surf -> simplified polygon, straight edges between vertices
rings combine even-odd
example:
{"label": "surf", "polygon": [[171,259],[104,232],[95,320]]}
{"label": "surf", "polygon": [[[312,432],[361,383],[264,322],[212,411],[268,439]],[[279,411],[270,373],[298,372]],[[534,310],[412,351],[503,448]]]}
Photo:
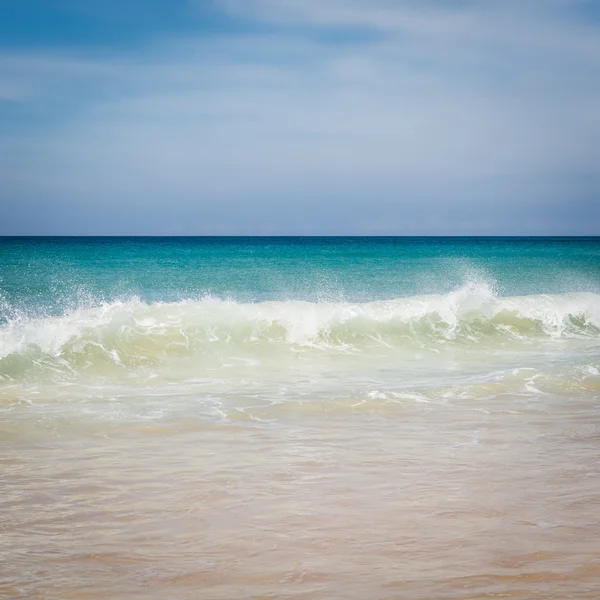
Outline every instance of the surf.
{"label": "surf", "polygon": [[596,339],[600,338],[600,294],[584,292],[499,298],[488,284],[469,283],[445,295],[414,296],[364,303],[338,302],[314,302],[291,300],[242,303],[231,300],[206,297],[171,303],[148,303],[136,298],[77,309],[59,316],[41,317],[16,316],[0,327],[0,375],[6,380],[39,365],[72,373],[95,364],[110,364],[121,369],[133,369],[187,357],[195,357],[201,362],[206,356],[243,350],[246,354],[306,352],[367,354],[374,349],[422,349],[434,351],[443,347],[468,348],[509,345],[516,350],[541,340]]}

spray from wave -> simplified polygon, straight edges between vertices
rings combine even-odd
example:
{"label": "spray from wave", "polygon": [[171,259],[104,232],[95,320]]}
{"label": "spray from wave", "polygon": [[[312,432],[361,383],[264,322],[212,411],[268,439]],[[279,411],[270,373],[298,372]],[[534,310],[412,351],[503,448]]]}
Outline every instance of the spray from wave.
{"label": "spray from wave", "polygon": [[497,344],[529,344],[541,339],[594,338],[600,334],[600,294],[580,293],[515,297],[498,297],[487,283],[471,282],[446,295],[417,296],[365,303],[282,301],[242,303],[208,297],[174,303],[145,303],[137,299],[108,303],[92,308],[75,310],[58,317],[32,318],[15,316],[0,328],[0,375],[4,380],[20,376],[33,368],[69,374],[104,366],[128,370],[192,356],[200,361],[211,355],[243,350],[247,354],[286,353],[302,351],[367,353],[375,348],[435,349],[445,346],[468,348]]}

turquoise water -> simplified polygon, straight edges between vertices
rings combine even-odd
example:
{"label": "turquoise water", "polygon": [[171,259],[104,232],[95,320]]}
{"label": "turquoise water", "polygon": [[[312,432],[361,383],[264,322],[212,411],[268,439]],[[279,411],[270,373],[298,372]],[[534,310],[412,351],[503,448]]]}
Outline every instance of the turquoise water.
{"label": "turquoise water", "polygon": [[4,319],[16,308],[32,314],[59,314],[82,305],[138,298],[146,302],[173,302],[210,296],[242,302],[258,302],[268,300],[288,300],[364,302],[427,294],[446,294],[468,282],[486,282],[500,296],[566,293],[584,291],[600,293],[600,243],[599,238],[281,238],[0,238],[0,289],[2,294]]}
{"label": "turquoise water", "polygon": [[0,578],[0,593],[12,598],[323,598],[466,598],[597,598],[600,479],[597,444],[600,437],[600,239],[364,238],[5,238],[0,240],[0,503],[5,579]]}
{"label": "turquoise water", "polygon": [[[256,363],[256,373],[275,368],[278,361],[294,360],[294,369],[320,370],[329,363],[328,382],[337,380],[344,392],[343,370],[357,360],[366,377],[382,371],[393,385],[433,384],[451,368],[453,377],[490,374],[480,370],[474,356],[484,347],[498,359],[489,372],[502,371],[527,359],[534,367],[555,362],[576,364],[597,350],[600,327],[600,241],[596,238],[22,238],[7,238],[0,240],[0,374],[5,382],[37,381],[92,381],[95,376],[112,383],[140,377],[189,378],[233,357]],[[453,354],[440,361],[439,352]]]}
{"label": "turquoise water", "polygon": [[261,403],[285,402],[288,387],[315,402],[367,395],[409,393],[427,397],[446,393],[448,383],[465,386],[477,380],[512,378],[513,368],[528,367],[527,377],[556,378],[557,388],[579,382],[586,369],[597,369],[600,337],[600,240],[594,238],[7,238],[0,241],[0,383],[18,395],[25,385],[44,385],[43,394],[86,395],[92,385],[95,394],[113,395],[115,385],[125,396],[151,385],[159,399],[161,393],[199,394],[190,409],[201,414],[230,414],[248,401],[237,381],[251,375]]}

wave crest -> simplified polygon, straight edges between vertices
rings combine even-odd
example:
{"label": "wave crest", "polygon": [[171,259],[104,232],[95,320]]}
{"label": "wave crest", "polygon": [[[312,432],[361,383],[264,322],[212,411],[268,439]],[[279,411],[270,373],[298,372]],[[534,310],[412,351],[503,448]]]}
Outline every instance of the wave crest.
{"label": "wave crest", "polygon": [[17,318],[0,327],[0,375],[10,378],[34,365],[75,373],[89,365],[109,365],[121,368],[133,368],[183,356],[200,356],[233,348],[267,352],[302,348],[367,351],[375,346],[433,348],[448,344],[465,345],[514,342],[523,343],[533,339],[596,336],[600,333],[600,295],[591,293],[510,297],[496,297],[487,285],[469,284],[447,295],[419,296],[358,304],[348,303],[315,303],[300,301],[278,301],[255,303],[239,303],[211,298],[170,303],[147,304],[137,299],[74,311],[63,316],[31,319]]}

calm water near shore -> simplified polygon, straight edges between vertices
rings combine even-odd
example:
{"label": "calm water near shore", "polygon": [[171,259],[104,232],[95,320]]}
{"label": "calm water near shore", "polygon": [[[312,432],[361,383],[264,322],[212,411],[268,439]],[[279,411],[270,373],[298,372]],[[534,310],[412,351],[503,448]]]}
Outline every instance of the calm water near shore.
{"label": "calm water near shore", "polygon": [[600,238],[0,238],[0,598],[55,599],[405,599],[597,599],[600,585]]}

